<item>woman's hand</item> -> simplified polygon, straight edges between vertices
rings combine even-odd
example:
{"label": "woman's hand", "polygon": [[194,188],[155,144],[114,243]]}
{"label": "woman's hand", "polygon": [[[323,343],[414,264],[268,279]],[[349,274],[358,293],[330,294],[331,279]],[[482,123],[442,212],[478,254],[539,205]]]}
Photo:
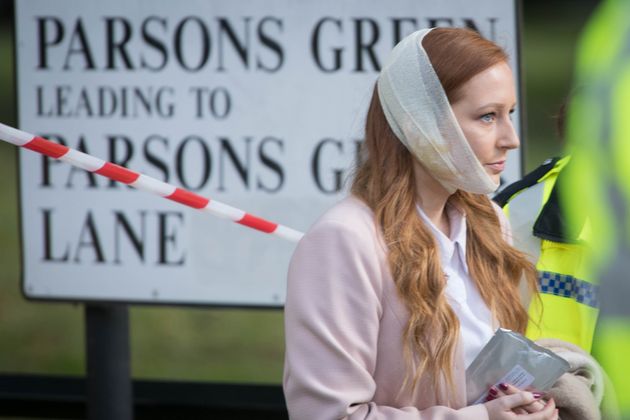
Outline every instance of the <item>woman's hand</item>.
{"label": "woman's hand", "polygon": [[[522,414],[533,413],[541,411],[545,406],[545,402],[541,399],[544,395],[544,393],[536,392],[532,392],[536,400],[530,404],[522,407],[518,407],[513,410],[517,414]],[[521,391],[517,388],[507,383],[500,383],[497,388],[493,386],[489,391],[488,397],[486,401],[490,401],[499,397],[507,395],[512,395]]]}
{"label": "woman's hand", "polygon": [[484,404],[488,412],[489,420],[511,420],[515,419],[522,420],[558,420],[558,411],[555,406],[555,402],[551,398],[538,412],[528,413],[526,410],[524,413],[518,414],[513,410],[518,409],[523,409],[535,402],[539,402],[540,396],[536,397],[533,393],[521,391],[508,395],[503,395],[485,403]]}

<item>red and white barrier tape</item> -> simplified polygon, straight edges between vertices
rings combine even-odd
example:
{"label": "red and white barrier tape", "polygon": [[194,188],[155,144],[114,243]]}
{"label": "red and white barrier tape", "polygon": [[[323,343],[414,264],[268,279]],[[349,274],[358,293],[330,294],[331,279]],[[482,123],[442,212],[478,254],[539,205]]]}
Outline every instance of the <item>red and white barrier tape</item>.
{"label": "red and white barrier tape", "polygon": [[250,214],[244,211],[161,181],[138,172],[133,171],[119,165],[111,163],[71,148],[25,132],[0,123],[0,139],[10,143],[67,163],[85,170],[131,186],[137,189],[149,192],[185,205],[232,221],[251,228],[295,242],[299,241],[303,233],[279,224],[274,223]]}

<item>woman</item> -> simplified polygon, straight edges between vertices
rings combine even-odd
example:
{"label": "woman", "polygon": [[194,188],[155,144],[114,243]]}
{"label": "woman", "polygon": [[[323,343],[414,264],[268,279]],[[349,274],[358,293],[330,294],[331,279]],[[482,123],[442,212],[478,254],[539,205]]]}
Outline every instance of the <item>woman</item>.
{"label": "woman", "polygon": [[535,271],[522,254],[507,244],[499,214],[486,195],[497,188],[507,151],[519,145],[510,117],[516,102],[513,77],[503,50],[468,29],[439,29],[416,31],[396,46],[379,77],[367,117],[363,154],[352,185],[352,195],[332,208],[317,221],[298,245],[290,265],[285,313],[286,352],[284,386],[289,413],[295,419],[511,419],[557,419],[553,400],[545,404],[535,401],[541,395],[513,390],[488,402],[466,407],[465,370],[499,325],[523,333],[527,324],[527,312],[519,300],[518,283],[524,275],[531,291],[535,291]]}

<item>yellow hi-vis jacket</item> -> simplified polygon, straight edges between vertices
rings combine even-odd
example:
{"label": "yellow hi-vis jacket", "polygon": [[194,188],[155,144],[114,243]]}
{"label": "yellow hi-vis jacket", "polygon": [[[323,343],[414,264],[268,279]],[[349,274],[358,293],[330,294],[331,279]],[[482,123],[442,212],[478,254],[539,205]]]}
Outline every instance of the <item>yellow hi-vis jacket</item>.
{"label": "yellow hi-vis jacket", "polygon": [[530,321],[525,335],[534,340],[541,338],[555,338],[574,343],[590,353],[598,312],[597,285],[588,277],[584,269],[585,252],[589,249],[585,242],[586,228],[581,229],[576,236],[567,231],[565,217],[559,201],[559,186],[556,181],[570,158],[566,157],[562,159],[555,158],[549,160],[519,181],[505,188],[494,199],[504,210],[510,221],[513,236],[514,246],[528,255],[538,270],[540,299],[532,298],[529,308]]}
{"label": "yellow hi-vis jacket", "polygon": [[607,372],[615,387],[623,419],[630,419],[630,114],[630,0],[604,0],[599,5],[582,34],[577,52],[576,72],[574,78],[577,88],[569,104],[567,115],[567,145],[571,155],[571,165],[565,170],[566,180],[561,179],[564,202],[570,224],[575,226],[586,215],[590,223],[589,243],[592,249],[588,256],[588,272],[600,282],[600,313],[592,352]]}

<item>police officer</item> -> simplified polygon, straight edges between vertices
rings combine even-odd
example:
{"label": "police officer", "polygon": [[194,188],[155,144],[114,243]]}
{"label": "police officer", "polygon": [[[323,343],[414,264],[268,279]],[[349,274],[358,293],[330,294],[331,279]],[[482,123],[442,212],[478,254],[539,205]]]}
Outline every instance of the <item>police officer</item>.
{"label": "police officer", "polygon": [[515,246],[529,255],[539,272],[539,281],[540,299],[532,299],[529,307],[530,321],[526,335],[533,340],[541,338],[555,338],[574,343],[590,353],[598,311],[597,286],[585,269],[585,254],[588,250],[588,224],[584,220],[579,229],[571,229],[567,226],[566,215],[560,199],[562,182],[557,182],[564,174],[563,169],[570,163],[570,157],[550,159],[519,181],[503,189],[494,199],[504,210],[510,221]]}

